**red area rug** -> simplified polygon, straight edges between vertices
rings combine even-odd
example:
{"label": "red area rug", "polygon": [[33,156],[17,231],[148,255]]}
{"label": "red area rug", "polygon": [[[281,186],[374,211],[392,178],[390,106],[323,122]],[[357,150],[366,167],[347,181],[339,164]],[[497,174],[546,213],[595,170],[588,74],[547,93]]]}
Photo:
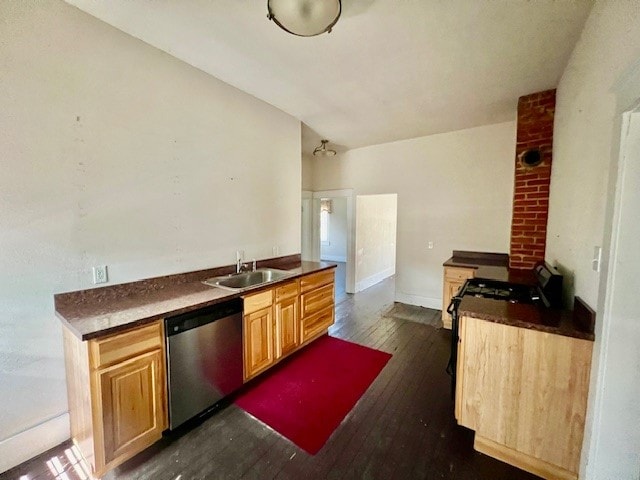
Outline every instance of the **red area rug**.
{"label": "red area rug", "polygon": [[255,381],[235,399],[235,404],[265,423],[310,454],[316,454],[391,358],[390,354],[325,335],[309,345]]}

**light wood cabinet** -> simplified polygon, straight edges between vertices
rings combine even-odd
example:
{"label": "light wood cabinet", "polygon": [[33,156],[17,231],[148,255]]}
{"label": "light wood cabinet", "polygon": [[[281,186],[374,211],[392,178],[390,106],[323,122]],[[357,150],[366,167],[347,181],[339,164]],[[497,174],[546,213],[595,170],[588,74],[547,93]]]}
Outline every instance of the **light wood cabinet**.
{"label": "light wood cabinet", "polygon": [[473,268],[451,267],[444,267],[443,288],[443,295],[442,318],[444,328],[451,329],[452,323],[451,316],[446,311],[452,298],[455,296],[466,280],[474,277],[475,269]]}
{"label": "light wood cabinet", "polygon": [[82,341],[64,327],[65,362],[72,438],[91,467],[93,475],[99,477],[108,470],[122,463],[158,440],[168,424],[163,322],[158,322],[122,333],[94,340]]}
{"label": "light wood cabinet", "polygon": [[562,479],[576,479],[579,467],[585,419],[593,342],[564,336],[495,323],[469,317],[461,317],[455,406],[458,423],[476,432],[475,449],[545,478]]}
{"label": "light wood cabinet", "polygon": [[275,304],[275,357],[279,358],[295,350],[299,344],[299,305],[298,296],[284,299]]}
{"label": "light wood cabinet", "polygon": [[321,272],[305,277],[305,281],[301,283],[301,293],[300,297],[301,311],[301,343],[305,343],[310,341],[320,335],[325,331],[334,323],[334,270],[327,272]]}
{"label": "light wood cabinet", "polygon": [[266,370],[283,358],[324,333],[334,321],[334,271],[330,270],[304,276],[297,280],[285,283],[273,289],[244,296],[244,377],[246,382]]}
{"label": "light wood cabinet", "polygon": [[245,379],[253,377],[273,364],[274,360],[273,329],[274,329],[273,318],[273,312],[272,305],[244,315],[244,339]]}

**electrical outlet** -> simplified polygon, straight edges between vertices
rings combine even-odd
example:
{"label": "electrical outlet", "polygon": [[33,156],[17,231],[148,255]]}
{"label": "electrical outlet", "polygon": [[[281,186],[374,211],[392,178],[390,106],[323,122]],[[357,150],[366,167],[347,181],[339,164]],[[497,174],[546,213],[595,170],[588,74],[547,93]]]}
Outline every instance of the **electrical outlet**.
{"label": "electrical outlet", "polygon": [[272,249],[272,254],[274,257],[279,255],[279,247],[277,246],[273,246]]}
{"label": "electrical outlet", "polygon": [[244,261],[244,250],[237,250],[236,253],[236,260],[239,261]]}
{"label": "electrical outlet", "polygon": [[93,267],[93,283],[95,284],[99,284],[108,282],[108,274],[107,267],[108,266],[105,265],[101,266],[97,266]]}
{"label": "electrical outlet", "polygon": [[434,243],[431,241],[429,241],[428,244],[428,249],[433,249],[434,247]]}

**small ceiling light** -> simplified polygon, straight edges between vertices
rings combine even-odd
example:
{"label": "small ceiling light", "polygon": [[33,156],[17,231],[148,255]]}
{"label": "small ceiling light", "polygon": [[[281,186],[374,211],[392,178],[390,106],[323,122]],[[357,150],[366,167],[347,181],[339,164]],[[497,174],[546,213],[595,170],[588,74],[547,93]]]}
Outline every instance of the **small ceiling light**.
{"label": "small ceiling light", "polygon": [[292,34],[307,37],[319,35],[325,32],[330,33],[333,27],[337,22],[341,13],[341,0],[267,0],[268,13],[267,17],[275,22],[279,27]]}
{"label": "small ceiling light", "polygon": [[334,156],[336,155],[336,151],[331,149],[326,149],[326,145],[328,142],[328,140],[321,140],[321,145],[315,148],[313,152],[314,157],[315,156]]}

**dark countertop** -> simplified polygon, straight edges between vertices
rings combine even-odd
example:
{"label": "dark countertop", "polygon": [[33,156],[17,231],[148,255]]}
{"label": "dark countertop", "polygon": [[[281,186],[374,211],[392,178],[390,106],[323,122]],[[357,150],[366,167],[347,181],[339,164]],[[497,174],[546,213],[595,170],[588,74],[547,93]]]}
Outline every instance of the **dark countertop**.
{"label": "dark countertop", "polygon": [[[564,310],[553,310],[533,305],[521,304],[513,304],[505,301],[464,296],[458,310],[460,316],[464,315],[503,324],[588,340],[594,340],[593,325],[593,319],[584,319],[594,313],[589,309],[585,314],[584,309]],[[516,270],[508,268],[508,255],[504,254],[477,252],[453,251],[453,256],[442,264],[446,267],[452,267],[471,268],[475,269],[474,277],[490,280],[536,286],[537,280],[533,270]]]}
{"label": "dark countertop", "polygon": [[[288,264],[286,269],[290,271],[292,275],[280,281],[259,286],[240,292],[232,292],[200,283],[203,279],[220,274],[217,270],[194,272],[200,274],[191,277],[187,274],[173,275],[165,278],[175,278],[175,282],[165,282],[162,277],[123,285],[55,295],[56,314],[71,332],[83,340],[93,339],[119,332],[163,318],[183,313],[255,292],[301,276],[335,267],[332,263],[299,261],[294,264]],[[285,269],[282,265],[272,265],[273,268]],[[142,290],[140,285],[149,287]],[[263,263],[260,267],[269,265]]]}
{"label": "dark countertop", "polygon": [[451,257],[448,260],[444,262],[443,266],[470,268],[477,268],[480,266],[503,267],[508,267],[509,262],[509,258],[508,254],[500,253],[461,251],[454,250]]}
{"label": "dark countertop", "polygon": [[474,276],[476,278],[529,285],[536,285],[536,279],[532,270],[513,270],[508,267],[509,261],[508,254],[462,251],[455,251],[454,249],[452,256],[442,264],[445,267],[451,267],[470,268],[475,269]]}
{"label": "dark countertop", "polygon": [[574,311],[548,309],[526,304],[513,304],[505,301],[468,296],[464,296],[459,306],[458,312],[460,316],[467,316],[497,323],[581,339],[594,341],[594,332],[579,327],[580,322],[575,319]]}

